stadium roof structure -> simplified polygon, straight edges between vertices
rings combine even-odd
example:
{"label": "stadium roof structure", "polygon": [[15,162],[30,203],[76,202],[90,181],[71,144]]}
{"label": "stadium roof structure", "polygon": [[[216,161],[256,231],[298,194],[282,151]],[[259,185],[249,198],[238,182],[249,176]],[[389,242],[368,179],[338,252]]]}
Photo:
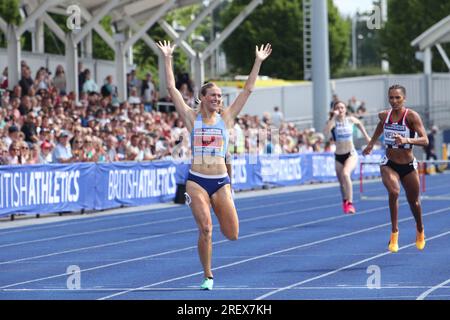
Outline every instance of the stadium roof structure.
{"label": "stadium roof structure", "polygon": [[[0,16],[0,29],[7,34],[8,54],[8,75],[10,87],[19,82],[21,56],[20,51],[20,38],[26,30],[33,30],[33,52],[44,53],[44,23],[55,36],[65,43],[66,61],[66,74],[71,76],[67,78],[67,90],[78,93],[78,44],[83,41],[87,56],[92,55],[92,31],[95,30],[115,53],[116,75],[119,99],[126,100],[127,96],[126,83],[126,72],[132,53],[132,46],[141,39],[159,56],[159,63],[160,91],[166,93],[164,66],[163,58],[153,39],[146,33],[157,22],[169,36],[188,56],[191,63],[191,69],[196,85],[204,82],[204,63],[257,6],[261,5],[264,0],[252,0],[242,12],[201,52],[197,51],[188,44],[186,40],[200,24],[224,0],[74,0],[21,0],[21,11],[24,22],[19,26],[8,25]],[[164,18],[172,10],[195,4],[202,4],[202,11],[180,35]],[[48,13],[53,13],[68,16],[67,25],[71,31],[67,33],[61,29]],[[111,36],[99,23],[106,16],[111,16],[114,34]]]}
{"label": "stadium roof structure", "polygon": [[431,62],[432,58],[431,53],[431,48],[435,46],[446,64],[450,72],[450,60],[441,45],[443,43],[450,43],[450,15],[448,16],[432,26],[411,42],[411,46],[415,47],[417,46],[423,52],[423,56],[419,56],[420,60],[423,60],[424,64],[424,74],[431,74],[432,72]]}

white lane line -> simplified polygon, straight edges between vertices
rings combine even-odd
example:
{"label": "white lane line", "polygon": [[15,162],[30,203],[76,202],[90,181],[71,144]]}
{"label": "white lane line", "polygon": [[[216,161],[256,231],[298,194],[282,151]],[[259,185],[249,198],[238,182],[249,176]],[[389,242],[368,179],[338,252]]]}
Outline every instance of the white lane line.
{"label": "white lane line", "polygon": [[[311,246],[343,238],[373,230],[391,225],[391,222],[371,227],[348,233],[312,242],[269,253],[238,261],[228,264],[213,268],[212,271],[230,267],[252,261],[295,250],[302,248]],[[104,300],[123,295],[134,291],[156,286],[167,283],[191,277],[200,275],[204,272],[197,272],[194,273],[165,280],[155,283],[143,286],[130,290],[123,291],[103,297],[102,297],[97,300]],[[424,216],[428,216],[443,212],[450,210],[450,207],[447,208],[436,210],[423,215]],[[398,223],[414,219],[413,216],[408,218],[400,219]],[[377,256],[385,255],[391,253],[389,252]],[[433,238],[429,238],[429,240]]]}
{"label": "white lane line", "polygon": [[[366,259],[361,260],[343,267],[334,270],[320,275],[315,277],[310,278],[293,284],[267,293],[254,299],[256,300],[262,300],[267,298],[275,294],[288,290],[306,283],[332,275],[344,270],[354,267],[372,260],[374,260],[392,253],[389,251],[376,255]],[[435,239],[443,237],[450,234],[450,231],[449,231],[427,238],[427,242],[431,241]],[[399,248],[399,251],[416,245],[412,243]]]}
{"label": "white lane line", "polygon": [[[133,288],[120,287],[116,288],[112,287],[102,287],[84,288],[82,287],[78,289],[56,288],[29,288],[7,289],[1,289],[0,292],[79,292],[77,291],[92,292],[99,291],[101,292],[110,291],[114,292],[119,291],[133,290]],[[367,290],[367,286],[345,286],[345,287],[337,285],[338,286],[328,286],[306,287],[295,287],[290,290],[306,291],[315,290],[319,291],[344,290]],[[275,287],[251,287],[239,286],[235,287],[215,286],[214,291],[220,290],[225,291],[237,291],[276,290],[281,288]],[[181,290],[194,291],[199,291],[198,286],[188,286],[186,287],[156,287],[142,289],[142,291],[177,291]],[[431,288],[431,286],[382,286],[378,289],[386,290],[425,289]],[[444,286],[441,288],[450,289],[450,286]]]}
{"label": "white lane line", "polygon": [[[195,246],[190,246],[184,248],[172,250],[135,258],[108,264],[93,267],[86,269],[80,270],[80,273],[111,267],[119,265],[143,260],[161,256],[190,250],[198,248]],[[326,221],[330,221],[340,219],[349,218],[345,215],[340,215],[327,218],[312,221],[290,226],[278,228],[246,235],[240,237],[241,240],[244,239],[281,231],[283,231],[304,226],[311,225]],[[19,285],[41,281],[61,277],[68,276],[69,275],[65,273],[24,281],[0,287],[2,289],[12,287]],[[375,212],[381,209],[388,208],[386,206],[359,212],[361,216],[364,213]],[[229,242],[230,241],[225,239],[220,241],[213,242],[213,245],[217,245],[223,243]],[[189,230],[190,231],[196,231],[197,228]],[[292,214],[298,211],[291,211]],[[399,205],[403,205],[406,203],[402,203]],[[256,218],[250,218],[253,220]]]}
{"label": "white lane line", "polygon": [[447,280],[437,285],[422,293],[422,294],[418,296],[416,300],[423,300],[428,297],[431,293],[439,289],[447,288],[449,288],[445,286],[450,283],[450,279]]}
{"label": "white lane line", "polygon": [[[179,210],[182,211],[186,210],[186,206],[181,205],[170,207],[154,209],[150,207],[130,207],[119,209],[112,209],[105,212],[100,211],[77,216],[65,223],[56,223],[48,222],[49,225],[41,226],[37,226],[29,225],[13,227],[13,230],[2,232],[2,230],[6,230],[9,228],[0,229],[0,237],[7,234],[19,233],[24,232],[22,228],[27,228],[26,231],[30,231],[69,226],[75,226],[87,223],[100,222],[125,218],[136,217],[143,215],[151,215],[160,213],[164,213],[168,211],[172,213]],[[292,193],[297,193],[303,191],[292,191],[287,194],[276,194],[273,196],[269,196],[275,201],[283,200],[285,198],[292,198]],[[304,201],[311,201],[336,197],[336,195],[325,197],[321,196],[304,199]],[[244,198],[239,201],[248,200],[254,201],[254,198],[258,198],[262,195],[249,198]],[[253,207],[239,207],[238,210],[247,210]],[[114,210],[115,211],[121,210],[125,212],[109,212]],[[324,187],[323,189],[328,188],[332,188],[330,187]],[[128,212],[133,209],[135,211]],[[244,203],[239,205],[245,205]],[[92,216],[94,214],[97,216]],[[317,190],[315,189],[311,191]]]}
{"label": "white lane line", "polygon": [[[91,246],[67,250],[34,256],[21,258],[7,261],[0,262],[0,265],[2,265],[20,262],[64,254],[77,252],[122,244],[151,239],[178,234],[193,232],[197,231],[197,228],[192,228],[183,230],[167,233],[136,238],[112,242]],[[261,220],[275,218],[306,212],[310,212],[314,210],[327,209],[336,206],[336,203],[331,205],[327,205],[297,210],[288,211],[276,214],[272,214],[260,216],[254,218],[242,219],[239,223],[243,223]],[[307,226],[311,223],[318,223],[338,219],[347,218],[343,215],[339,215],[321,219],[306,223]],[[368,213],[386,208],[388,207],[384,206],[358,212],[358,214]],[[213,229],[220,225],[214,224]],[[274,230],[279,232],[279,228]],[[246,237],[240,237],[241,240]],[[301,226],[305,225],[303,222]],[[293,226],[287,227],[292,228]]]}
{"label": "white lane line", "polygon": [[[149,222],[130,225],[118,227],[113,227],[104,229],[100,229],[89,231],[64,235],[25,241],[11,243],[0,245],[0,248],[11,247],[28,244],[57,240],[73,237],[90,235],[105,232],[109,232],[129,229],[134,228],[138,228],[144,226],[162,223],[168,223],[177,221],[182,220],[189,220],[193,219],[191,215],[187,216],[176,218],[162,220],[158,220]],[[268,204],[249,207],[243,209],[239,209],[240,213],[250,210],[261,208],[273,207],[274,206],[280,206],[276,203],[271,203],[273,204]],[[298,199],[290,201],[284,202],[282,203],[285,204],[297,203]],[[337,196],[329,196],[325,197],[318,197],[317,200],[329,198],[334,198]]]}

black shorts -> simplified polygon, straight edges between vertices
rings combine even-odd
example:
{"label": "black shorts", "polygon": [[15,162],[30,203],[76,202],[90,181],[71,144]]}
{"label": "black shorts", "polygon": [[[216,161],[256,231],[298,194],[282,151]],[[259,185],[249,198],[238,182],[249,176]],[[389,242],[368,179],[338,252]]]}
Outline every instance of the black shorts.
{"label": "black shorts", "polygon": [[417,169],[417,163],[416,159],[407,164],[399,164],[394,162],[390,160],[385,156],[381,161],[381,166],[387,166],[389,167],[399,174],[400,178],[401,179],[402,179],[407,175]]}
{"label": "black shorts", "polygon": [[343,165],[345,165],[346,160],[354,153],[352,152],[348,152],[350,153],[342,154],[335,154],[335,160]]}

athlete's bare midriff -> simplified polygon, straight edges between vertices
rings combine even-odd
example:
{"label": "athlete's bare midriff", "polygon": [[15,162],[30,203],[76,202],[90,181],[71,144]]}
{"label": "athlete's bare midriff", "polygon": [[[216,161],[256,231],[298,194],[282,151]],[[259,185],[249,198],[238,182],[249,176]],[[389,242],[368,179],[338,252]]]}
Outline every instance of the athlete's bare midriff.
{"label": "athlete's bare midriff", "polygon": [[225,160],[223,157],[211,156],[197,156],[192,159],[191,169],[192,171],[206,175],[219,175],[227,173],[227,170]]}
{"label": "athlete's bare midriff", "polygon": [[398,164],[407,164],[414,160],[414,157],[412,149],[399,149],[387,148],[386,151],[386,155],[388,159]]}
{"label": "athlete's bare midriff", "polygon": [[354,145],[352,141],[336,141],[335,143],[336,147],[335,154],[340,155],[348,154],[354,150]]}

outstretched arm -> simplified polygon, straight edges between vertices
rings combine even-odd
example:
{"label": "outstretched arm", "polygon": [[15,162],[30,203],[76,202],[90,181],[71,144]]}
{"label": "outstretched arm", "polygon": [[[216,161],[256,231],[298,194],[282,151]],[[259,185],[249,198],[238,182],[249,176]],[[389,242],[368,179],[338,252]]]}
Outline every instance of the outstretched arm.
{"label": "outstretched arm", "polygon": [[270,55],[272,51],[271,45],[267,43],[264,47],[262,44],[260,48],[256,47],[256,55],[254,64],[246,82],[243,90],[229,108],[224,111],[224,117],[228,123],[233,124],[235,118],[240,112],[244,106],[253,90],[258,75],[263,61],[267,59]]}
{"label": "outstretched arm", "polygon": [[180,92],[176,87],[175,78],[173,73],[172,60],[172,56],[176,45],[171,46],[170,41],[160,42],[156,44],[160,49],[164,56],[165,62],[165,67],[167,83],[167,88],[170,95],[172,99],[176,109],[183,121],[184,121],[189,132],[191,131],[193,124],[195,120],[195,111],[190,108],[185,102]]}

